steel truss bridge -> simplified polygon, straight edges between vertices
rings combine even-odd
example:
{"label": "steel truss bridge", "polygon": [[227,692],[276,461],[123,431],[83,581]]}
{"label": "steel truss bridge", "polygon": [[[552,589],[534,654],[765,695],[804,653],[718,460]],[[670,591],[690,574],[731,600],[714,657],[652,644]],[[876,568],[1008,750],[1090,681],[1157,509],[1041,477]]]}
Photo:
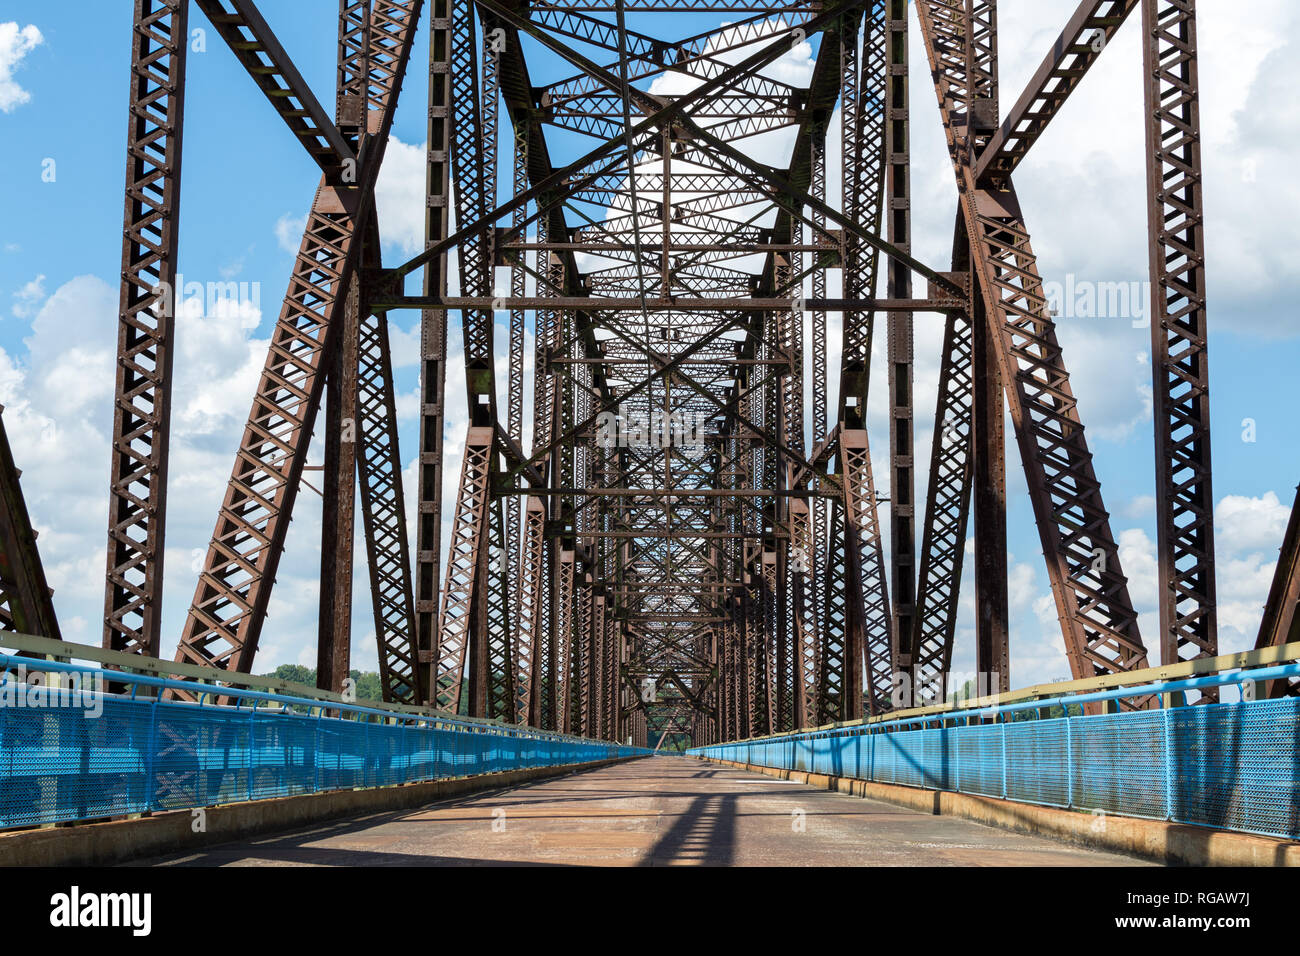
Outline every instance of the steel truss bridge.
{"label": "steel truss bridge", "polygon": [[[349,668],[354,524],[361,517],[385,700],[390,704],[637,746],[677,734],[700,748],[944,701],[967,541],[973,533],[977,670],[1010,691],[1004,402],[1009,409],[1073,678],[1084,681],[1216,657],[1217,640],[1195,0],[1082,0],[1023,91],[999,88],[996,0],[340,0],[335,101],[310,88],[253,0],[135,0],[103,648],[153,660],[178,637],[162,631],[164,556],[187,44],[197,7],[321,173],[172,667],[158,671],[160,700],[193,701],[192,667],[250,675],[314,432],[325,438],[318,675],[324,691],[339,691]],[[1159,570],[1159,632],[1142,635],[1015,185],[1018,168],[1128,19],[1142,36],[1146,131]],[[374,193],[403,85],[428,83],[425,249],[404,263],[383,261]],[[0,440],[0,622],[10,631],[56,639],[60,633],[7,442]],[[911,102],[934,88],[957,192],[951,261],[924,264],[911,255]],[[403,486],[387,316],[403,308],[421,312],[417,475]],[[1258,642],[1262,650],[1297,640],[1300,519],[1293,514]],[[938,394],[914,394],[913,325],[917,312],[939,316],[944,332]],[[459,321],[466,391],[446,394],[450,322]],[[443,448],[449,409],[468,412],[465,447]],[[914,447],[916,404],[935,411],[933,447]],[[802,80],[772,66],[801,43],[812,53]],[[443,464],[459,476],[450,527],[443,527]],[[870,400],[888,406],[889,433],[868,434]],[[1266,685],[1269,696],[1293,695],[1298,682],[1285,669]],[[880,337],[888,377],[871,383],[871,354]],[[754,142],[781,143],[775,163],[756,158]],[[297,18],[335,15],[324,3],[294,7]],[[1220,685],[1203,681],[1193,693],[1212,705]],[[497,334],[508,336],[506,371],[497,370]],[[1140,711],[1155,698],[1129,694],[1119,704]],[[928,456],[928,483],[918,488],[917,456]],[[927,62],[908,63],[915,31]],[[414,48],[422,17],[429,51]]]}

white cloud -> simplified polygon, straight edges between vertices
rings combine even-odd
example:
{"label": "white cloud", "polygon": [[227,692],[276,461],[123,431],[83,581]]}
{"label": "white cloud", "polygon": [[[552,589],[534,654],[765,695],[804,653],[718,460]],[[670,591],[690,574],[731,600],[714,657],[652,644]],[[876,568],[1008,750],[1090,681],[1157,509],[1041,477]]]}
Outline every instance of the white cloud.
{"label": "white cloud", "polygon": [[[1232,653],[1253,648],[1290,512],[1273,491],[1257,497],[1230,495],[1221,499],[1216,510],[1216,586],[1220,653]],[[1053,596],[1045,591],[1047,578],[1040,564],[1020,564],[1010,563],[1009,587],[1012,646],[1013,686],[1020,687],[1068,678],[1069,669]],[[1156,541],[1142,528],[1126,528],[1118,533],[1119,555],[1152,665],[1159,661],[1159,571]],[[967,560],[963,577],[961,607],[954,670],[973,666],[973,583],[971,561]],[[1150,511],[1155,501],[1142,496],[1133,503]],[[966,554],[974,553],[969,540]]]}
{"label": "white cloud", "polygon": [[1159,571],[1155,543],[1143,529],[1127,529],[1120,532],[1118,542],[1120,562],[1128,581],[1130,597],[1135,608],[1145,619],[1141,621],[1149,649],[1158,654],[1158,641],[1154,639],[1158,626],[1158,591]]}
{"label": "white cloud", "polygon": [[[389,312],[388,317],[388,324],[391,360],[394,369],[419,365],[421,344],[421,323],[417,313],[401,312]],[[398,325],[397,318],[408,316],[413,314],[417,317],[405,331]]]}
{"label": "white cloud", "polygon": [[0,112],[10,113],[17,107],[30,101],[31,95],[13,79],[13,75],[27,54],[40,45],[44,39],[39,29],[31,24],[20,28],[16,21],[0,23]]}
{"label": "white cloud", "polygon": [[13,296],[15,302],[12,308],[12,314],[19,318],[28,318],[33,315],[38,304],[44,300],[47,294],[44,286],[45,274],[40,274],[22,286]]}
{"label": "white cloud", "polygon": [[[1257,497],[1229,495],[1220,500],[1215,510],[1216,584],[1220,651],[1227,654],[1253,647],[1291,509],[1271,491]],[[1125,529],[1119,534],[1120,558],[1129,583],[1130,595],[1139,614],[1141,630],[1154,664],[1159,655],[1159,626],[1158,603],[1159,573],[1156,542],[1142,529]]]}
{"label": "white cloud", "polygon": [[291,254],[296,254],[300,247],[301,238],[306,226],[307,216],[295,216],[289,212],[279,218],[273,228],[280,248]]}
{"label": "white cloud", "polygon": [[[1295,35],[1300,8],[1287,0],[1254,0],[1249,18],[1233,0],[1204,0],[1198,5],[1199,77],[1207,231],[1207,285],[1215,328],[1248,329],[1282,337],[1296,335],[1294,324],[1283,320],[1291,291],[1300,277],[1300,263],[1286,253],[1293,244],[1289,225],[1300,213],[1300,188],[1290,174],[1296,121],[1289,107],[1298,71]],[[1139,15],[1133,14],[1018,170],[1016,182],[1045,278],[1063,279],[1067,271],[1097,281],[1147,278],[1146,175]],[[1073,4],[1029,0],[1003,0],[999,17],[1003,109],[1009,109],[1066,19]],[[912,88],[917,104],[928,90]]]}
{"label": "white cloud", "polygon": [[1215,511],[1216,548],[1222,553],[1238,555],[1261,551],[1275,554],[1281,546],[1290,515],[1290,506],[1281,502],[1275,492],[1270,491],[1257,498],[1230,494],[1219,501]]}
{"label": "white cloud", "polygon": [[424,144],[417,146],[406,144],[394,136],[390,138],[376,185],[376,202],[381,238],[386,248],[394,249],[408,256],[416,254],[424,247],[425,218],[426,148]]}
{"label": "white cloud", "polygon": [[1156,498],[1152,495],[1139,495],[1130,501],[1121,511],[1122,516],[1130,520],[1145,520],[1154,514],[1156,506]]}
{"label": "white cloud", "polygon": [[5,424],[17,466],[22,472],[22,488],[39,540],[39,547],[66,639],[96,641],[101,637],[84,622],[102,620],[106,504],[109,458],[108,430],[112,416],[113,354],[117,304],[115,292],[98,278],[81,275],[57,289],[37,313],[25,343],[29,352],[21,363],[0,350],[0,404],[5,404]]}
{"label": "white cloud", "polygon": [[36,407],[57,419],[90,415],[94,409],[111,409],[114,379],[115,339],[118,305],[118,293],[96,276],[84,275],[72,279],[56,290],[38,311],[32,322],[31,335],[24,340],[28,348],[27,363],[33,374],[28,378],[24,396]]}
{"label": "white cloud", "polygon": [[[0,349],[0,403],[5,405],[5,424],[22,478],[24,497],[39,535],[39,548],[66,639],[97,643],[101,637],[106,519],[118,299],[117,290],[95,276],[79,276],[56,289],[33,318],[25,355],[14,357]],[[178,309],[173,404],[164,621],[164,656],[174,650],[197,574],[194,559],[206,549],[268,343],[251,337],[261,315],[250,315],[248,302],[231,309],[218,300],[211,309]],[[315,597],[301,598],[302,587],[313,587],[319,548],[302,545],[288,550],[271,605],[277,630],[259,659],[259,668],[290,661],[315,629]],[[305,495],[295,517],[308,535],[314,532],[311,497]],[[291,645],[279,656],[278,641]]]}

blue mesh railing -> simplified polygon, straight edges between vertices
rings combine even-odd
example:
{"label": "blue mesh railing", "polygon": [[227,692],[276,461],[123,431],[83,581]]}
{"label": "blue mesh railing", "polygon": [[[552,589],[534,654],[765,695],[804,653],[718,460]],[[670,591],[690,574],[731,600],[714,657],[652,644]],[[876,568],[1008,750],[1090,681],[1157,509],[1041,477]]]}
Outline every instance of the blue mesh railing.
{"label": "blue mesh railing", "polygon": [[[1115,814],[1300,840],[1300,698],[1282,698],[1094,714],[1082,714],[1083,704],[1159,694],[1169,701],[1184,691],[1232,683],[1300,677],[1300,663],[1247,671],[971,710],[960,710],[693,748],[688,754],[751,765],[987,796],[1099,814]],[[1056,709],[1059,716],[1039,716]]]}
{"label": "blue mesh railing", "polygon": [[[0,829],[112,817],[360,787],[377,787],[528,768],[577,764],[647,753],[644,749],[519,727],[439,716],[422,716],[345,703],[97,669],[74,664],[0,654]],[[199,697],[199,704],[160,699],[155,692],[168,687],[182,688]],[[50,673],[64,675],[59,691],[48,685]],[[214,693],[234,702],[226,706],[210,702]],[[29,677],[41,673],[45,687]],[[105,686],[125,692],[104,693]]]}

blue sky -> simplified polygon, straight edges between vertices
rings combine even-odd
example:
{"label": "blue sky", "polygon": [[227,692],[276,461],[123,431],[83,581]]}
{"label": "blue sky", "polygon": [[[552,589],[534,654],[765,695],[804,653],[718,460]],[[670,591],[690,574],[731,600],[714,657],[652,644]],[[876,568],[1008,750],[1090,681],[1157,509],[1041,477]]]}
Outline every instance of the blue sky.
{"label": "blue sky", "polygon": [[[38,5],[0,0],[0,181],[7,183],[0,223],[0,399],[67,637],[97,643],[102,609],[109,429],[121,235],[131,3],[127,0],[59,0]],[[1300,197],[1292,170],[1298,123],[1289,98],[1297,85],[1297,8],[1286,0],[1257,0],[1258,15],[1244,24],[1232,0],[1201,0],[1202,84],[1209,252],[1212,394],[1222,641],[1225,651],[1250,646],[1300,469],[1289,387],[1300,353],[1295,304]],[[318,172],[210,28],[205,51],[190,53],[179,267],[187,280],[247,282],[254,294],[238,309],[185,317],[179,324],[164,653],[172,653],[194,585],[191,564],[209,536]],[[1016,179],[1046,280],[1078,283],[1141,281],[1146,271],[1140,67],[1135,23],[1128,23]],[[1148,333],[1131,319],[1072,316],[1066,311],[1059,330],[1148,645],[1155,646],[1153,464]],[[1065,676],[1064,654],[1015,450],[1009,448],[1014,684]],[[380,220],[388,265],[407,258],[421,243],[426,35],[421,29],[380,187]],[[313,658],[320,499],[301,495],[257,668]],[[945,269],[956,199],[922,50],[913,42],[915,255]],[[260,7],[323,104],[333,103],[335,4],[320,0],[262,0]],[[1003,104],[1013,100],[1075,3],[1071,0],[1001,0]],[[414,460],[418,314],[392,320],[404,461]],[[937,317],[917,318],[918,446],[928,448],[940,326]],[[455,480],[464,430],[462,377],[449,368],[448,476]],[[374,645],[363,569],[357,568],[356,665],[374,668]],[[703,17],[640,17],[631,26],[672,39],[714,25]],[[876,386],[871,412],[878,481],[888,491],[883,387]],[[551,139],[557,163],[583,146],[574,136]],[[955,668],[971,664],[968,605]],[[782,61],[793,76],[806,68],[811,51],[805,46]],[[779,135],[754,146],[780,156]],[[42,181],[47,159],[54,161],[54,182]],[[190,27],[209,26],[196,9]]]}

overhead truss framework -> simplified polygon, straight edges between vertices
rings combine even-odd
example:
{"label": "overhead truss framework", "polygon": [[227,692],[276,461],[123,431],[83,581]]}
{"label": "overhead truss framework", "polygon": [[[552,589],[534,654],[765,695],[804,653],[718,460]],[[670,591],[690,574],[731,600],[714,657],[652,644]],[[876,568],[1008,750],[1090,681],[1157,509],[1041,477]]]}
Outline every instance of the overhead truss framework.
{"label": "overhead truss framework", "polygon": [[[1160,295],[1152,324],[1162,593],[1159,646],[1165,661],[1216,653],[1195,11],[1192,0],[1083,0],[1008,113],[1000,108],[996,0],[340,0],[335,105],[331,116],[252,0],[194,1],[322,174],[179,644],[176,659],[250,671],[304,470],[324,471],[319,681],[338,690],[349,670],[354,513],[360,507],[381,672],[387,698],[614,740],[689,736],[698,744],[857,717],[946,695],[968,528],[975,517],[977,664],[996,689],[1009,687],[1003,402],[1008,403],[1070,664],[1076,678],[1146,667],[1144,645],[1014,183],[1015,172],[1134,9],[1144,34],[1152,276]],[[152,654],[159,650],[170,370],[188,7],[186,0],[136,0],[104,643]],[[402,265],[383,264],[374,192],[420,20],[428,12],[426,248]],[[952,261],[937,269],[912,257],[910,33],[925,50],[959,195]],[[387,314],[399,308],[421,311],[416,486],[404,488]],[[914,322],[945,327],[932,448],[914,449]],[[1295,587],[1281,570],[1264,643],[1290,633]],[[469,423],[445,473],[457,478],[443,542],[444,437],[449,416]],[[39,617],[49,592],[26,565],[9,564],[41,600],[14,606]],[[870,389],[878,316],[887,375]],[[464,394],[447,395],[448,364],[463,358]],[[316,424],[323,423],[324,465],[306,462]],[[10,548],[32,550],[23,514]],[[870,432],[872,401],[887,416],[887,430]],[[928,482],[917,496],[917,462],[929,460]]]}

